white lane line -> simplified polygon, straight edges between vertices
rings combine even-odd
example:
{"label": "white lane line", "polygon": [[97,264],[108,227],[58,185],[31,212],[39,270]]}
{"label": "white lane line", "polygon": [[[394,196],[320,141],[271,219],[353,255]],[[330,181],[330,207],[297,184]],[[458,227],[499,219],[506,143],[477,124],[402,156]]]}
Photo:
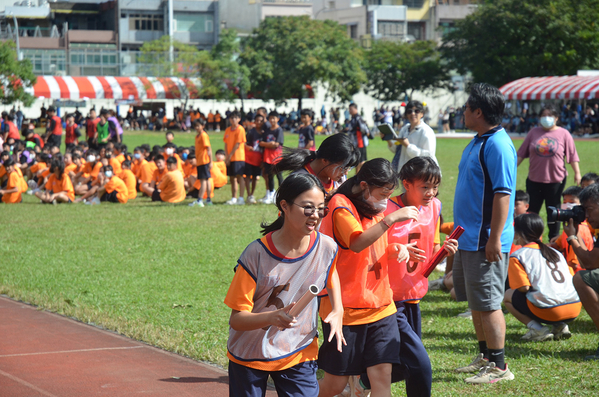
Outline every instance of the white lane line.
{"label": "white lane line", "polygon": [[25,381],[12,375],[7,373],[0,370],[0,375],[4,376],[18,383],[36,391],[47,397],[59,397],[57,396],[37,387],[36,386]]}
{"label": "white lane line", "polygon": [[97,351],[114,350],[124,350],[142,348],[146,346],[132,346],[130,347],[122,347],[104,348],[86,349],[72,350],[60,351],[48,352],[28,353],[18,354],[0,355],[0,358],[12,357],[29,356],[39,355],[56,354],[72,353],[83,352]]}

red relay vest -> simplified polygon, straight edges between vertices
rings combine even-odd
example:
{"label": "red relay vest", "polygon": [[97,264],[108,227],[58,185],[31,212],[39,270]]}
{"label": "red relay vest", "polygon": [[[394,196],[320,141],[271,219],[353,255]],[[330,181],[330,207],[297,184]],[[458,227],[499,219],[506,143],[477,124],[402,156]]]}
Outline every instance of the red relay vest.
{"label": "red relay vest", "polygon": [[[387,232],[389,244],[396,243],[404,245],[416,241],[418,248],[423,250],[428,262],[433,256],[435,230],[441,211],[441,202],[435,197],[430,204],[419,208],[418,222],[411,220],[395,223]],[[389,275],[394,301],[418,300],[424,297],[428,290],[428,279],[423,276],[427,262],[420,263],[408,261],[403,262],[389,261]],[[389,214],[405,206],[399,195],[389,200],[385,215]]]}
{"label": "red relay vest", "polygon": [[62,121],[59,116],[54,116],[50,119],[54,120],[55,124],[54,130],[52,132],[53,135],[57,135],[62,136],[63,132],[62,125]]}

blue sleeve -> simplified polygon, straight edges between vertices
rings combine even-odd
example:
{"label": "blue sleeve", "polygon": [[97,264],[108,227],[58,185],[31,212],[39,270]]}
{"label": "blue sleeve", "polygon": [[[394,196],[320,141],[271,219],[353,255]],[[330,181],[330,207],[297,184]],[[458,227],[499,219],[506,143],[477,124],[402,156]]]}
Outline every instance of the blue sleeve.
{"label": "blue sleeve", "polygon": [[509,137],[506,139],[490,140],[485,148],[485,161],[491,180],[491,184],[494,194],[503,193],[511,195],[515,192],[517,159],[515,149]]}

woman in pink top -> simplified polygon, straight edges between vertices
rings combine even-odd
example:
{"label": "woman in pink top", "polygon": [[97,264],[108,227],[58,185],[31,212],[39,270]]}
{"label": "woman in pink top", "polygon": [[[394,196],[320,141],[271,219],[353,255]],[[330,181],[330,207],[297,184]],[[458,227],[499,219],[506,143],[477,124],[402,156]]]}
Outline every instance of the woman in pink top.
{"label": "woman in pink top", "polygon": [[[574,172],[574,180],[576,185],[580,184],[581,176],[579,165],[579,159],[573,139],[569,131],[556,125],[558,114],[557,110],[547,104],[540,113],[540,123],[542,127],[536,127],[530,130],[517,153],[519,166],[526,157],[530,159],[529,171],[526,183],[526,189],[530,197],[529,212],[539,213],[544,200],[546,206],[559,207],[562,192],[565,186],[567,177],[566,162],[570,164]],[[560,230],[560,223],[548,224],[550,239],[558,235]]]}

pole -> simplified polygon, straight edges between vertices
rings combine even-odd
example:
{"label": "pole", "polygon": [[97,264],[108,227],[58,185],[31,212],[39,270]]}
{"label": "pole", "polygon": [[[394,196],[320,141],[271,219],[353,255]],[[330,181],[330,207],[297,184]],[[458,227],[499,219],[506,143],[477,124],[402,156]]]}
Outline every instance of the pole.
{"label": "pole", "polygon": [[16,48],[17,55],[17,58],[20,62],[22,59],[22,55],[20,51],[19,34],[18,28],[18,24],[16,16],[13,13],[13,19],[15,27]]}
{"label": "pole", "polygon": [[174,53],[173,50],[173,37],[174,33],[173,18],[173,0],[168,0],[168,21],[170,42],[169,49],[169,55],[171,75],[173,74]]}

